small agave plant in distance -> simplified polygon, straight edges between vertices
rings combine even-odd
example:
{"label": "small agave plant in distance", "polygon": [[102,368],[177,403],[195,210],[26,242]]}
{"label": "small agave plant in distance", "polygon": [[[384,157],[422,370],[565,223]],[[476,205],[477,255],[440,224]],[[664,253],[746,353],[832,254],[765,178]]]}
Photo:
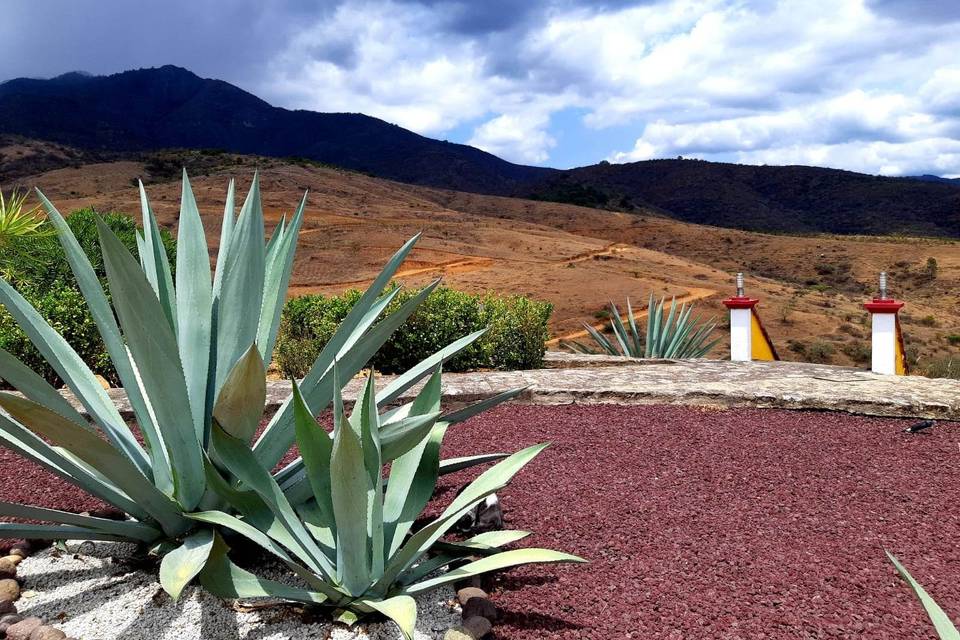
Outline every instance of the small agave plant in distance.
{"label": "small agave plant in distance", "polygon": [[[290,219],[283,217],[267,242],[257,175],[237,216],[232,180],[228,188],[215,272],[211,273],[206,235],[189,182],[184,172],[175,280],[163,247],[156,219],[140,184],[143,232],[138,239],[138,261],[101,221],[98,226],[110,297],[62,216],[38,190],[128,398],[144,444],[138,440],[88,366],[69,345],[12,286],[0,278],[0,301],[86,410],[89,421],[45,381],[10,353],[0,350],[0,377],[22,394],[0,393],[0,443],[128,515],[120,521],[0,501],[0,516],[42,521],[49,524],[0,523],[0,537],[135,541],[161,555],[160,582],[174,599],[196,575],[215,593],[249,596],[268,595],[340,608],[344,620],[377,610],[394,619],[409,638],[416,615],[411,595],[440,583],[419,578],[465,554],[488,557],[445,575],[455,576],[530,562],[577,561],[576,557],[545,550],[500,551],[498,547],[521,536],[519,532],[490,534],[457,544],[440,541],[452,518],[499,488],[541,449],[439,460],[439,441],[450,426],[517,395],[517,389],[444,415],[439,408],[439,370],[444,362],[482,335],[482,330],[466,336],[430,356],[374,393],[371,382],[348,420],[339,399],[341,382],[353,378],[435,287],[434,281],[386,317],[383,313],[397,292],[388,283],[418,238],[408,241],[392,258],[349,313],[308,372],[257,437],[266,399],[265,372],[274,346],[307,196]],[[225,540],[239,532],[281,558],[306,584],[299,589],[258,579],[229,562]],[[424,507],[440,474],[498,460],[431,526],[406,539],[412,522]],[[313,417],[333,405],[337,417],[332,440]],[[405,392],[429,375],[430,381],[413,402],[390,409]],[[297,440],[303,456],[277,471],[272,471]],[[392,468],[385,485],[380,474],[388,462]]]}
{"label": "small agave plant in distance", "polygon": [[648,304],[647,332],[642,337],[637,326],[630,300],[626,300],[628,327],[624,325],[619,311],[614,303],[610,302],[611,327],[613,334],[612,340],[590,325],[583,325],[595,344],[589,345],[576,342],[564,342],[565,346],[578,353],[649,358],[680,359],[705,357],[720,340],[710,338],[717,325],[715,320],[702,320],[700,316],[692,317],[693,305],[681,304],[678,310],[675,297],[671,302],[669,313],[665,315],[665,301],[662,297],[658,303],[651,293]]}

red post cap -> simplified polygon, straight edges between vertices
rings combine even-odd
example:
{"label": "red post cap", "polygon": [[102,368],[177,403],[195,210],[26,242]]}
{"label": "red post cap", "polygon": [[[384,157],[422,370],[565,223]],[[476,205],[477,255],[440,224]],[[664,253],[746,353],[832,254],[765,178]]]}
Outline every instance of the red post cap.
{"label": "red post cap", "polygon": [[729,309],[752,309],[760,300],[742,296],[736,296],[723,300],[723,304]]}
{"label": "red post cap", "polygon": [[864,303],[864,308],[871,313],[896,313],[904,306],[904,302],[891,299],[874,298],[871,302]]}

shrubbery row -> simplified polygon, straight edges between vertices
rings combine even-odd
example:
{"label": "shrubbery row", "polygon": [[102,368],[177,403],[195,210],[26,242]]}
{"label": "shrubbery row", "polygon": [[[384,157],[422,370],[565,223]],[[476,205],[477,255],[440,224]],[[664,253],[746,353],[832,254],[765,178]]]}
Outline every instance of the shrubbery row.
{"label": "shrubbery row", "polygon": [[[375,355],[372,364],[383,373],[402,372],[462,336],[485,327],[489,329],[482,337],[445,364],[445,371],[462,371],[478,369],[498,369],[509,370],[538,368],[542,366],[548,332],[547,323],[552,312],[552,304],[517,296],[503,296],[470,294],[439,286]],[[276,361],[285,377],[302,377],[362,293],[357,290],[350,290],[339,296],[308,295],[292,299],[284,307],[276,353]],[[387,308],[387,315],[414,295],[416,291],[402,290]]]}

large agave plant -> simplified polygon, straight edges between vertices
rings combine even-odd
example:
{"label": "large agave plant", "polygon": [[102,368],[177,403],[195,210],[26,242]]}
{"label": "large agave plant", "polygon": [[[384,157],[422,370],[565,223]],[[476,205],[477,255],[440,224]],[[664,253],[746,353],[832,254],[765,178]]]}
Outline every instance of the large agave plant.
{"label": "large agave plant", "polygon": [[[398,290],[386,287],[417,239],[410,240],[393,257],[350,312],[300,384],[255,439],[265,404],[265,371],[273,350],[307,195],[289,220],[284,218],[266,242],[257,176],[236,216],[233,181],[228,188],[216,268],[212,274],[204,229],[189,182],[184,172],[175,282],[161,242],[157,221],[140,185],[143,226],[137,260],[102,222],[98,225],[110,298],[59,211],[38,191],[131,404],[142,440],[138,440],[90,369],[70,346],[8,283],[0,279],[0,300],[86,410],[90,422],[46,382],[10,353],[0,351],[0,377],[22,394],[0,393],[0,443],[129,515],[119,521],[0,501],[0,516],[44,521],[49,524],[0,523],[0,537],[137,541],[164,554],[159,577],[173,597],[210,562],[206,582],[240,594],[250,592],[253,582],[226,562],[224,544],[214,528],[239,529],[276,554],[292,553],[305,564],[288,563],[316,593],[335,605],[361,614],[380,608],[390,615],[397,582],[437,539],[404,559],[401,570],[387,577],[383,564],[408,531],[411,514],[419,511],[436,475],[507,457],[497,453],[440,461],[436,442],[443,429],[516,395],[518,389],[444,416],[438,406],[439,366],[484,332],[464,336],[396,378],[374,395],[369,387],[354,420],[338,423],[332,442],[312,419],[332,404],[341,417],[340,380],[352,379],[437,284],[430,284],[388,316],[380,317]],[[356,491],[367,482],[380,497],[379,468],[394,463],[383,504]],[[387,410],[406,390],[433,373],[432,382],[414,403]],[[293,444],[297,435],[304,455],[277,472],[273,470]],[[272,595],[302,600],[299,591],[275,587]],[[407,600],[403,602],[397,622],[409,631]],[[356,545],[377,545],[361,563]],[[486,471],[506,478],[505,466]],[[476,504],[472,493],[456,505]],[[375,511],[361,515],[358,504]]]}
{"label": "large agave plant", "polygon": [[[334,607],[340,620],[350,623],[361,615],[376,611],[394,619],[407,639],[412,637],[416,614],[415,595],[469,576],[526,563],[583,562],[580,558],[551,550],[530,548],[502,551],[500,547],[529,535],[522,531],[498,531],[481,534],[460,543],[441,543],[441,537],[476,504],[502,487],[547,445],[532,446],[503,459],[465,488],[440,516],[410,536],[412,525],[432,496],[438,476],[440,445],[450,423],[440,418],[440,375],[439,368],[413,402],[380,416],[377,410],[377,396],[372,371],[349,417],[344,410],[338,384],[334,383],[333,437],[319,427],[298,388],[294,387],[294,420],[306,478],[287,492],[256,459],[245,442],[213,424],[213,448],[227,473],[238,478],[248,490],[236,491],[216,469],[208,468],[212,486],[241,516],[214,510],[190,514],[191,518],[231,531],[263,546],[303,579],[306,588],[297,588],[259,578],[229,561],[226,544],[218,534],[205,533],[191,553],[193,563],[207,559],[199,579],[209,591],[227,597],[271,596]],[[471,556],[481,557],[436,577],[430,574],[452,562]],[[386,460],[393,460],[386,480],[383,470]]]}
{"label": "large agave plant", "polygon": [[704,357],[717,345],[719,339],[709,340],[717,324],[715,320],[703,320],[700,316],[692,317],[693,305],[681,304],[678,310],[675,297],[671,302],[668,315],[665,306],[665,298],[656,301],[651,293],[648,304],[647,330],[645,336],[641,336],[637,326],[630,300],[626,300],[628,324],[624,325],[619,311],[614,303],[610,302],[611,327],[613,334],[612,340],[590,325],[583,325],[594,343],[590,345],[567,341],[564,345],[576,352],[590,354],[602,353],[607,355],[646,358],[682,359]]}

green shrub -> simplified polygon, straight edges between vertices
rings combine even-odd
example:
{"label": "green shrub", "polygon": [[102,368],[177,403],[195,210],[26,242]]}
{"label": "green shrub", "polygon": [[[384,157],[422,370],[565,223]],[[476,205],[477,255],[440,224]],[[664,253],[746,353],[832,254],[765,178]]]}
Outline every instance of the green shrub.
{"label": "green shrub", "polygon": [[[444,365],[446,371],[464,371],[478,369],[496,369],[509,370],[538,368],[542,366],[545,343],[548,337],[547,323],[552,312],[552,305],[520,296],[503,296],[470,294],[439,286],[426,299],[417,310],[379,350],[370,363],[385,374],[405,371],[425,357],[439,350],[465,334],[489,327],[484,335]],[[308,295],[292,299],[284,306],[275,358],[285,377],[302,377],[361,295],[358,290],[350,290],[339,296]],[[416,292],[404,290],[399,292],[387,308],[388,314],[411,298]]]}
{"label": "green shrub", "polygon": [[960,334],[951,334],[947,336],[946,335],[946,339],[949,344],[955,346],[960,345]]}
{"label": "green shrub", "polygon": [[835,353],[835,349],[831,344],[821,341],[815,341],[806,348],[805,354],[810,362],[817,363],[828,363],[832,361],[832,357]]}
{"label": "green shrub", "polygon": [[872,356],[871,346],[867,343],[859,340],[844,344],[841,348],[842,352],[848,356],[857,364],[862,364],[870,361]]}
{"label": "green shrub", "polygon": [[[14,285],[47,322],[63,335],[92,370],[114,384],[119,382],[99,334],[70,268],[63,250],[55,235],[47,233],[15,239],[17,251],[0,255],[0,268],[8,282]],[[56,387],[63,383],[5,309],[0,309],[0,347],[24,362],[34,371]],[[97,214],[90,208],[75,212],[67,217],[67,222],[98,276],[105,282],[105,272],[95,222]],[[132,217],[118,213],[108,213],[101,216],[130,252],[137,254],[136,222]],[[171,263],[175,261],[175,241],[169,232],[162,230],[161,235]],[[15,259],[22,254],[31,255],[31,260]]]}

